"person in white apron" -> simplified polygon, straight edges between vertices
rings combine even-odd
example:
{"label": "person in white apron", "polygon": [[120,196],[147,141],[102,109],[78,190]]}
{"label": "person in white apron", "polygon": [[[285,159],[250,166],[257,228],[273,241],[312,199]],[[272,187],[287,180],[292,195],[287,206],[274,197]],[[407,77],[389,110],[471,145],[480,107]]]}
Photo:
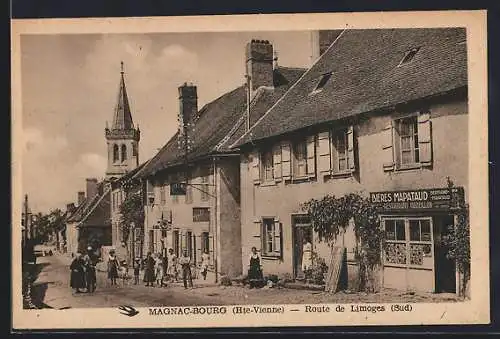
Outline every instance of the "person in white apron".
{"label": "person in white apron", "polygon": [[305,272],[307,270],[312,268],[312,245],[309,239],[307,238],[306,237],[304,245],[303,243],[302,265],[302,270]]}

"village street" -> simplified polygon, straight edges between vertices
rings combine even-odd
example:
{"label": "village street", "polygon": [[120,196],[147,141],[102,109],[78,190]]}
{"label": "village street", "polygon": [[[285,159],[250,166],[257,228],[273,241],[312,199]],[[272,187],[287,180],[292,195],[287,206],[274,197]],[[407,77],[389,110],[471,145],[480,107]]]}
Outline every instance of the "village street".
{"label": "village street", "polygon": [[159,306],[214,305],[241,304],[290,304],[345,303],[374,302],[378,303],[395,302],[448,302],[457,300],[456,296],[448,294],[406,294],[400,291],[385,290],[379,293],[373,294],[345,293],[328,294],[321,291],[301,290],[285,288],[276,288],[250,289],[239,286],[218,286],[211,282],[194,281],[194,288],[185,290],[181,283],[174,283],[165,288],[145,287],[142,282],[139,286],[128,283],[124,285],[110,286],[104,272],[98,272],[97,290],[92,294],[74,294],[69,287],[69,257],[57,255],[50,257],[39,257],[37,263],[42,267],[34,286],[34,302],[40,306],[58,309],[100,307],[117,307],[121,305],[128,305],[136,307]]}

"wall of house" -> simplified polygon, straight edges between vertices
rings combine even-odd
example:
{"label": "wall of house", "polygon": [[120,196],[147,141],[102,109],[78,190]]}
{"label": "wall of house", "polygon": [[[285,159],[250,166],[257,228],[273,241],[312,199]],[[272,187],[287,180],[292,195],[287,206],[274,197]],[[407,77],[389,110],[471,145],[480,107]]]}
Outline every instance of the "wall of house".
{"label": "wall of house", "polygon": [[110,207],[111,205],[110,211],[112,230],[112,244],[115,246],[120,245],[121,241],[120,230],[120,223],[121,219],[120,206],[123,201],[125,197],[125,193],[121,187],[116,187],[111,191],[110,202]]}
{"label": "wall of house", "polygon": [[[241,205],[243,266],[246,271],[248,254],[253,246],[260,249],[262,245],[261,230],[261,217],[273,217],[281,223],[282,241],[281,248],[282,254],[280,258],[263,258],[264,274],[293,273],[293,251],[292,215],[302,213],[300,205],[311,198],[320,198],[328,194],[340,197],[348,193],[359,193],[368,197],[369,192],[414,189],[447,187],[447,176],[458,186],[463,186],[467,200],[468,174],[468,126],[467,101],[462,98],[456,98],[433,104],[430,108],[432,128],[432,149],[433,161],[431,167],[400,171],[383,171],[384,159],[382,155],[383,129],[398,113],[375,116],[356,124],[354,128],[357,142],[357,168],[353,175],[324,178],[316,172],[316,178],[295,183],[281,181],[275,184],[254,184],[249,153],[242,155],[240,167],[241,177]],[[353,260],[353,249],[355,245],[355,238],[351,229],[339,241],[343,241],[348,250],[348,260]],[[315,233],[313,245],[315,251],[328,262],[329,250],[325,243],[320,243]]]}
{"label": "wall of house", "polygon": [[[241,237],[240,233],[241,227],[239,208],[240,195],[239,184],[239,158],[217,160],[215,172],[212,164],[206,163],[195,167],[190,178],[190,185],[187,186],[188,195],[170,196],[170,183],[177,181],[175,177],[182,178],[182,173],[178,173],[158,175],[152,180],[154,203],[145,206],[145,235],[144,254],[149,251],[160,252],[164,249],[174,248],[174,231],[179,233],[179,256],[187,246],[186,234],[191,231],[193,252],[192,258],[201,263],[203,233],[209,233],[209,253],[212,266],[210,271],[217,272],[218,276],[225,274],[233,276],[241,274]],[[195,221],[193,217],[193,208],[209,208],[209,221]],[[171,215],[171,223],[166,231],[156,227],[161,219],[162,213],[164,220],[169,220]],[[165,193],[165,203],[161,197],[162,186]]]}
{"label": "wall of house", "polygon": [[242,249],[241,242],[240,197],[240,188],[239,181],[240,177],[239,168],[239,158],[226,158],[219,161],[219,166],[217,178],[218,182],[217,186],[220,202],[217,207],[220,214],[220,221],[217,225],[217,234],[219,254],[217,258],[221,258],[219,270],[220,274],[235,277],[241,275],[242,271],[240,258]]}
{"label": "wall of house", "polygon": [[76,223],[67,223],[66,228],[66,232],[67,252],[69,254],[75,254],[78,250],[78,230],[76,227]]}

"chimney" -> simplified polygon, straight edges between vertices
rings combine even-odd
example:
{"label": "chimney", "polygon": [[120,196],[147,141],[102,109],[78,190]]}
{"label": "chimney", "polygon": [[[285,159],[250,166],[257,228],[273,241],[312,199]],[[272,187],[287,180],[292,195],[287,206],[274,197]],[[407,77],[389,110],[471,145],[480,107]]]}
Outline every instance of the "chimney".
{"label": "chimney", "polygon": [[78,197],[77,202],[78,206],[81,206],[83,203],[85,199],[85,192],[81,191],[78,192]]}
{"label": "chimney", "polygon": [[246,47],[246,74],[248,78],[251,92],[252,94],[260,87],[267,87],[271,88],[274,87],[273,70],[274,57],[273,46],[268,40],[251,40]]}
{"label": "chimney", "polygon": [[70,203],[66,205],[66,212],[71,213],[76,209],[75,205],[74,203]]}
{"label": "chimney", "polygon": [[86,181],[86,192],[87,198],[91,199],[98,194],[98,187],[97,182],[98,182],[96,178],[87,178]]}
{"label": "chimney", "polygon": [[179,126],[181,127],[186,125],[194,120],[198,113],[197,96],[197,87],[191,84],[184,83],[183,85],[178,88],[179,94],[179,102],[180,106],[179,115]]}

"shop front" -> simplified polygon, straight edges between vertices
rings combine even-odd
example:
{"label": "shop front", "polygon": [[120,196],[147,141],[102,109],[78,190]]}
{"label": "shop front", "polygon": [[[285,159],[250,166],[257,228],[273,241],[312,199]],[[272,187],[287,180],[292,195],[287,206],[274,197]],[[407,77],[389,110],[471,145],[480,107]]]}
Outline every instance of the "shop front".
{"label": "shop front", "polygon": [[402,290],[439,293],[445,292],[450,293],[457,293],[457,275],[454,262],[447,258],[448,248],[446,237],[456,224],[456,214],[459,209],[464,206],[464,190],[460,187],[398,191],[376,192],[370,193],[370,200],[380,211],[381,226],[385,233],[385,241],[382,256],[383,267],[382,282],[384,287]]}

